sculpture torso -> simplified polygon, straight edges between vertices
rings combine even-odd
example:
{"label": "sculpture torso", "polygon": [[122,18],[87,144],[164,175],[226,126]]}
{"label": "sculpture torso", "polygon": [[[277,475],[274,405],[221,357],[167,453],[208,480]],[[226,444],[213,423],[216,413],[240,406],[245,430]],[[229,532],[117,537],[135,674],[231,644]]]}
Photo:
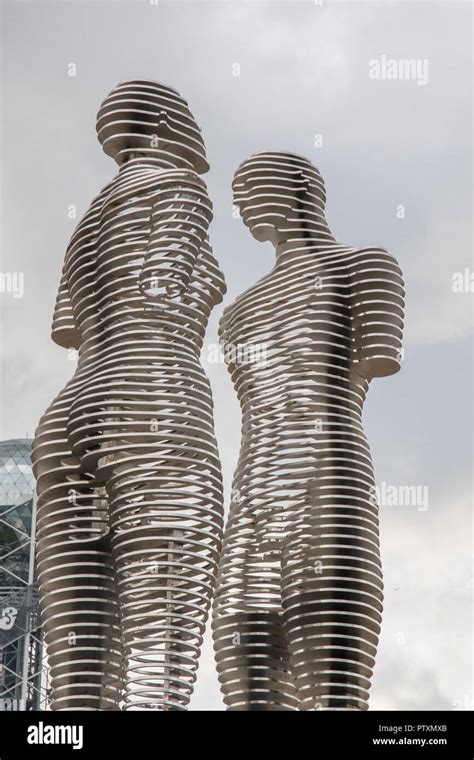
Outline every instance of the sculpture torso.
{"label": "sculpture torso", "polygon": [[[131,435],[140,435],[140,444],[150,429],[150,419],[160,424],[161,406],[169,417],[166,400],[172,395],[178,397],[177,386],[188,392],[183,403],[189,406],[190,394],[194,396],[197,417],[202,417],[207,430],[212,430],[212,411],[209,384],[199,361],[199,355],[209,315],[214,305],[221,300],[224,289],[223,276],[207,243],[202,246],[187,289],[183,297],[161,305],[151,302],[139,289],[139,274],[150,235],[152,207],[163,198],[163,224],[170,224],[166,213],[167,201],[179,188],[194,179],[191,172],[179,170],[159,171],[146,165],[123,167],[115,180],[100,193],[74,232],[66,254],[65,267],[74,318],[80,333],[79,361],[75,379],[75,396],[69,419],[68,430],[74,449],[86,465],[95,467],[102,448],[115,449],[113,440],[126,431]],[[100,417],[102,423],[96,434],[85,420]],[[117,425],[120,409],[127,417],[119,432]]]}
{"label": "sculpture torso", "polygon": [[[340,628],[341,642],[356,641],[361,635],[358,620],[375,646],[382,605],[382,580],[378,544],[378,517],[370,452],[362,425],[362,409],[371,376],[393,373],[398,367],[403,311],[403,285],[397,263],[384,249],[354,249],[335,244],[313,246],[303,243],[280,256],[273,270],[226,309],[220,323],[220,338],[227,348],[229,369],[242,407],[242,445],[233,483],[231,508],[225,534],[215,605],[215,625],[218,660],[227,679],[244,662],[260,664],[260,677],[244,669],[240,680],[229,680],[227,703],[233,709],[251,709],[248,704],[265,705],[262,709],[314,709],[315,702],[334,707],[338,705],[338,674],[329,690],[312,671],[316,636],[333,637]],[[353,664],[361,686],[349,700],[346,687],[341,687],[341,705],[364,706],[371,671],[366,667],[362,681],[360,666]],[[288,653],[278,616],[282,613],[294,663],[284,665]],[[329,668],[351,671],[326,649]],[[226,639],[232,630],[242,636],[242,653]],[[351,607],[349,587],[357,588],[361,605]],[[336,622],[344,608],[353,628]],[[314,609],[316,617],[304,619],[304,609]],[[294,691],[295,677],[299,688],[297,700]],[[245,649],[246,641],[254,641],[253,648]],[[300,625],[306,626],[302,639]]]}
{"label": "sculpture torso", "polygon": [[170,221],[171,213],[166,215],[166,200],[170,200],[188,184],[199,181],[197,175],[185,170],[158,170],[146,164],[140,165],[124,165],[117,176],[97,197],[73,234],[66,254],[65,267],[69,283],[74,314],[81,334],[81,358],[88,360],[89,343],[100,343],[103,351],[131,323],[135,323],[138,332],[161,334],[167,339],[180,344],[183,349],[187,342],[191,350],[198,354],[209,315],[214,305],[221,300],[224,290],[224,280],[208,245],[203,246],[194,269],[189,291],[181,301],[163,311],[152,307],[138,287],[138,277],[150,235],[152,206],[163,198],[163,226]]}

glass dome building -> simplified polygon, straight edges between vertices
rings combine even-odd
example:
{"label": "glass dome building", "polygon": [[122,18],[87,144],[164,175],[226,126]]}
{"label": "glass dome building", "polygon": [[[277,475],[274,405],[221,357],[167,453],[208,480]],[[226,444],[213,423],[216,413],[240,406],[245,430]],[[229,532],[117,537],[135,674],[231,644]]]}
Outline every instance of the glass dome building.
{"label": "glass dome building", "polygon": [[0,710],[30,710],[44,708],[45,684],[42,668],[42,654],[40,616],[34,579],[35,482],[30,461],[31,439],[14,439],[0,442]]}

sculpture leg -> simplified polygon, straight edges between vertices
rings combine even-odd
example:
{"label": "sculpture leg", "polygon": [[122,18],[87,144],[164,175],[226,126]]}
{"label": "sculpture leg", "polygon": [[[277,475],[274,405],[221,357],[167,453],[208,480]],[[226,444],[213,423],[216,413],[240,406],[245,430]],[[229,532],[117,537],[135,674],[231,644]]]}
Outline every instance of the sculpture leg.
{"label": "sculpture leg", "polygon": [[289,669],[289,653],[282,625],[281,613],[274,611],[257,610],[232,614],[215,615],[213,623],[214,645],[219,679],[227,708],[233,711],[281,711],[297,709],[297,701],[293,684]]}
{"label": "sculpture leg", "polygon": [[226,538],[220,560],[218,584],[214,606],[213,623],[214,647],[218,673],[225,704],[229,710],[257,711],[296,710],[298,704],[290,668],[288,646],[282,624],[279,557],[264,553],[265,530],[258,530],[257,521],[253,508],[244,506],[232,507],[226,530]]}
{"label": "sculpture leg", "polygon": [[185,710],[194,686],[202,640],[211,600],[217,563],[218,537],[221,528],[215,508],[219,497],[216,489],[212,497],[209,485],[199,485],[200,471],[188,468],[177,472],[170,463],[145,464],[144,457],[133,451],[124,457],[125,464],[117,464],[106,481],[109,494],[113,551],[116,564],[125,661],[125,709]]}
{"label": "sculpture leg", "polygon": [[66,431],[61,432],[61,405],[58,399],[44,416],[37,431],[32,456],[38,491],[36,564],[40,603],[52,694],[52,710],[119,710],[122,682],[120,633],[114,571],[109,543],[106,507],[103,494],[91,484],[91,479],[82,472],[68,445]]}
{"label": "sculpture leg", "polygon": [[284,610],[284,626],[290,649],[291,665],[302,710],[329,709],[367,709],[368,693],[374,664],[382,611],[382,578],[379,551],[377,510],[369,495],[370,471],[363,468],[358,477],[348,475],[348,470],[321,467],[308,496],[310,503],[303,509],[285,545],[282,567],[282,602]]}

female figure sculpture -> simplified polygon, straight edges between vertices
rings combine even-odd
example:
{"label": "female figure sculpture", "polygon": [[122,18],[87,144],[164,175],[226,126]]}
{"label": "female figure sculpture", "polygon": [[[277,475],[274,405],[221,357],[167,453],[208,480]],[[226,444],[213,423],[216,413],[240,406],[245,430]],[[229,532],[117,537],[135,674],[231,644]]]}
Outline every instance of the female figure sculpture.
{"label": "female figure sculpture", "polygon": [[392,374],[399,369],[403,321],[404,295],[402,276],[395,258],[381,248],[350,248],[335,241],[324,216],[325,186],[318,171],[307,159],[283,151],[252,155],[236,172],[233,188],[243,221],[258,241],[270,240],[276,247],[276,264],[270,272],[224,310],[219,331],[242,410],[242,445],[233,484],[233,497],[221,555],[213,623],[217,666],[226,705],[232,710],[366,709],[382,614],[382,576],[379,549],[378,514],[370,452],[362,425],[362,408],[371,379]]}
{"label": "female figure sculpture", "polygon": [[212,594],[222,530],[222,489],[220,465],[214,434],[212,395],[199,356],[209,314],[225,293],[224,277],[213,257],[206,234],[212,214],[204,182],[197,175],[209,169],[200,132],[185,100],[173,89],[151,81],[130,81],[119,84],[102,103],[97,118],[98,141],[120,166],[117,176],[100,192],[74,232],[67,249],[51,332],[56,344],[79,350],[75,375],[43,415],[34,439],[33,460],[38,492],[37,569],[46,645],[51,677],[53,709],[140,709],[185,710],[193,689],[201,643]]}

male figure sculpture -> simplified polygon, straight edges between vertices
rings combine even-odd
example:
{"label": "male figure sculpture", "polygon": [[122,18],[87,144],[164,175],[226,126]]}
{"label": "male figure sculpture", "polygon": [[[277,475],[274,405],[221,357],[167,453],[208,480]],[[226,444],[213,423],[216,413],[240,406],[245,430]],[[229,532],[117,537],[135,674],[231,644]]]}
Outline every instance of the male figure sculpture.
{"label": "male figure sculpture", "polygon": [[216,572],[223,523],[221,471],[214,434],[211,389],[198,358],[209,314],[225,293],[224,278],[212,255],[206,234],[212,213],[204,182],[197,175],[208,170],[201,134],[185,100],[173,89],[150,81],[130,81],[119,84],[101,104],[97,120],[98,141],[120,167],[117,176],[100,192],[77,227],[67,249],[53,321],[52,338],[58,345],[79,350],[76,373],[45,413],[36,432],[33,455],[38,497],[37,570],[48,660],[50,666],[53,709],[139,709],[184,710],[191,695]]}
{"label": "male figure sculpture", "polygon": [[213,623],[217,664],[226,706],[232,710],[366,709],[382,613],[382,577],[379,550],[378,514],[370,452],[361,421],[363,404],[371,379],[392,374],[399,369],[403,321],[404,293],[401,272],[395,258],[381,248],[350,248],[335,241],[324,218],[325,186],[317,169],[306,159],[283,151],[252,155],[236,172],[233,187],[243,221],[258,241],[271,241],[276,247],[276,264],[271,271],[224,310],[219,332],[242,409],[242,445],[233,485],[233,497],[221,555]]}

